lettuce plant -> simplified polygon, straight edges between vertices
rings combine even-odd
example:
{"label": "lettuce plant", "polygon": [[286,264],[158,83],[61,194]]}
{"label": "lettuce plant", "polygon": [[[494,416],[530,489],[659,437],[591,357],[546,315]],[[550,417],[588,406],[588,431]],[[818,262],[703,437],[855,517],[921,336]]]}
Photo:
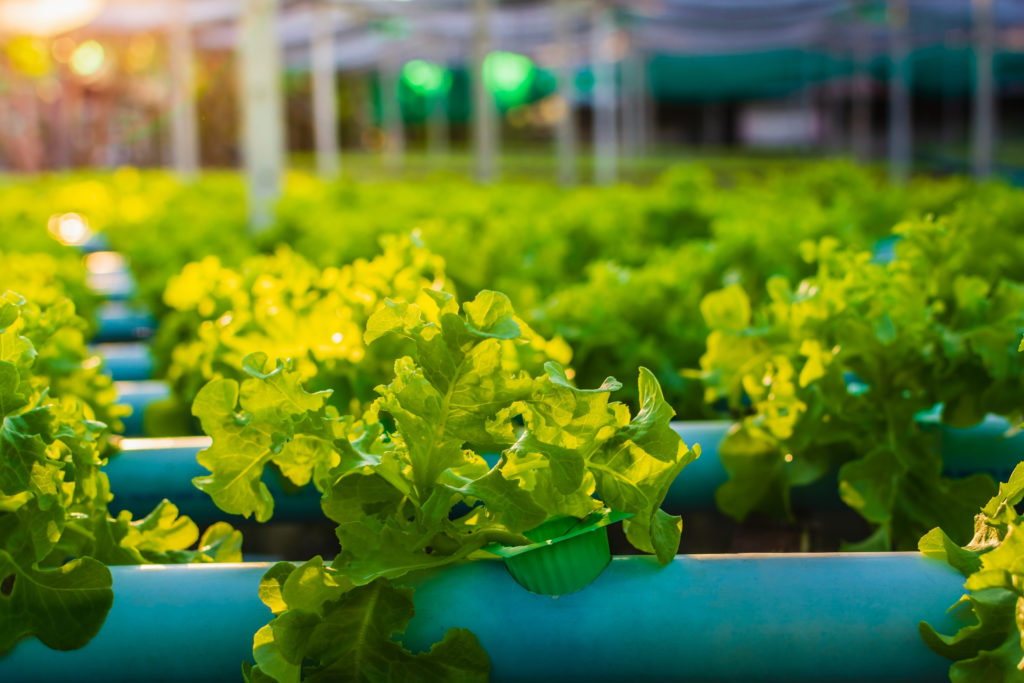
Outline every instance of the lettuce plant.
{"label": "lettuce plant", "polygon": [[36,354],[32,372],[33,381],[36,385],[48,388],[50,395],[55,398],[74,397],[80,401],[86,418],[104,423],[111,432],[122,432],[121,418],[128,414],[129,408],[117,403],[118,397],[113,381],[103,370],[102,360],[88,349],[86,344],[87,324],[77,313],[73,303],[68,298],[57,298],[47,305],[39,305],[33,300],[20,301],[18,319],[12,326],[20,336],[27,338],[32,344]]}
{"label": "lettuce plant", "polygon": [[[384,238],[382,252],[371,260],[359,259],[348,265],[321,269],[288,249],[247,260],[239,269],[226,268],[215,256],[190,264],[170,282],[164,298],[171,311],[162,323],[155,347],[162,371],[175,392],[171,402],[184,414],[203,384],[216,377],[243,379],[242,360],[251,353],[263,352],[274,358],[289,358],[306,385],[314,390],[331,388],[331,402],[347,412],[374,398],[373,388],[391,378],[393,359],[404,343],[398,340],[369,347],[361,335],[370,316],[389,298],[423,302],[426,289],[441,289],[447,284],[444,261],[408,236]],[[548,358],[567,362],[571,354],[563,342],[544,340],[519,321],[530,344],[505,347],[526,367],[539,368]],[[182,431],[180,414],[178,418],[164,417],[165,427],[149,422],[154,431]],[[155,413],[174,416],[174,406],[156,406]]]}
{"label": "lettuce plant", "polygon": [[962,542],[970,537],[970,513],[995,490],[987,474],[955,480],[942,475],[943,463],[936,444],[918,425],[914,416],[941,403],[943,423],[955,426],[974,425],[988,413],[1014,414],[1024,383],[1024,368],[1013,352],[1016,331],[1024,330],[1024,286],[1014,279],[1024,262],[1013,258],[1020,250],[1019,237],[1001,229],[988,233],[977,227],[973,206],[945,219],[908,222],[897,227],[896,259],[886,265],[873,262],[869,253],[843,248],[832,238],[800,246],[805,258],[818,264],[817,274],[794,286],[784,278],[769,279],[765,304],[755,307],[741,288],[734,286],[708,294],[700,307],[711,331],[700,367],[709,402],[726,399],[743,423],[722,445],[721,457],[731,479],[715,494],[721,509],[740,519],[756,509],[788,513],[790,489],[813,482],[838,468],[840,498],[874,526],[874,533],[853,549],[911,548],[923,532],[937,523]]}
{"label": "lettuce plant", "polygon": [[[127,259],[138,283],[138,298],[165,323],[157,355],[175,388],[176,403],[148,415],[152,426],[161,421],[163,435],[192,431],[187,409],[201,385],[219,373],[229,377],[250,350],[291,357],[308,368],[300,348],[286,349],[284,337],[294,323],[302,332],[291,336],[301,341],[326,332],[305,320],[248,320],[245,305],[225,328],[224,282],[249,287],[265,271],[273,281],[281,276],[319,287],[305,272],[332,273],[355,261],[377,262],[381,237],[405,234],[414,225],[430,253],[444,260],[444,287],[466,299],[484,288],[506,292],[523,318],[543,337],[563,336],[577,352],[574,364],[581,385],[599,385],[606,375],[630,373],[641,364],[656,374],[668,400],[685,418],[706,417],[699,382],[679,376],[677,369],[696,366],[708,331],[699,321],[698,304],[704,292],[738,283],[759,306],[767,277],[781,274],[794,282],[813,274],[814,267],[800,259],[794,244],[831,235],[854,247],[866,249],[902,218],[928,213],[947,214],[957,199],[981,192],[961,179],[915,178],[907,188],[890,188],[875,170],[840,162],[776,162],[745,159],[681,165],[642,186],[567,189],[540,182],[520,182],[482,187],[458,180],[325,183],[302,173],[290,173],[272,227],[257,237],[247,233],[243,184],[236,173],[207,173],[188,185],[164,172],[121,169],[114,173],[11,179],[4,185],[0,221],[7,229],[6,248],[39,250],[58,246],[42,228],[51,212],[78,212]],[[344,382],[360,380],[341,373],[326,380],[340,406],[346,401]],[[1003,204],[1013,191],[995,187],[985,191],[985,202]],[[345,365],[317,356],[321,373]],[[619,398],[635,408],[637,398],[631,387]],[[286,300],[294,311],[309,310],[306,302]],[[409,299],[407,292],[382,291],[384,297]],[[367,396],[382,376],[359,386]],[[89,316],[81,301],[73,296],[80,313]]]}
{"label": "lettuce plant", "polygon": [[[1017,511],[1024,498],[1024,463],[1017,465],[1008,479],[974,517],[974,535],[970,542],[961,547],[940,528],[934,528],[919,540],[918,548],[924,555],[944,561],[966,577],[965,587],[968,591],[950,610],[968,610],[973,617],[973,622],[952,635],[941,634],[924,621],[919,624],[919,630],[926,644],[935,652],[955,662],[950,669],[950,679],[955,683],[982,680],[1024,680],[1024,517]],[[1018,344],[1018,352],[1024,351],[1024,339]]]}
{"label": "lettuce plant", "polygon": [[96,314],[101,299],[88,285],[85,268],[80,257],[75,252],[56,255],[45,253],[19,253],[15,251],[0,252],[0,291],[14,290],[37,306],[47,308],[64,298],[71,299],[77,313],[83,320],[85,333],[90,336],[95,330]]}
{"label": "lettuce plant", "polygon": [[189,264],[169,282],[163,298],[171,310],[162,323],[154,347],[163,372],[184,405],[189,405],[202,385],[215,377],[239,377],[242,359],[256,351],[294,360],[297,371],[315,386],[329,386],[335,389],[335,397],[344,407],[354,397],[366,398],[389,371],[388,364],[368,356],[361,333],[369,316],[389,297],[414,299],[423,288],[444,285],[444,262],[407,238],[388,241],[382,254],[372,260],[360,260],[342,267],[320,269],[285,247],[271,255],[251,257],[238,270],[225,266],[214,256]]}
{"label": "lettuce plant", "polygon": [[117,396],[111,379],[103,373],[100,359],[89,351],[85,342],[94,333],[97,297],[88,289],[81,260],[70,255],[59,257],[43,254],[0,253],[0,292],[10,290],[18,292],[27,301],[20,306],[18,333],[32,341],[37,356],[33,371],[34,381],[48,387],[51,395],[57,397],[72,395],[82,400],[89,418],[104,422],[114,432],[121,431],[120,418],[127,414],[128,408],[116,404]]}
{"label": "lettuce plant", "polygon": [[[158,562],[228,561],[240,558],[240,535],[225,524],[213,525],[201,536],[192,520],[178,516],[176,506],[165,500],[144,519],[136,520],[126,511],[112,518],[107,509],[112,497],[107,478],[103,471],[105,425],[91,419],[88,407],[72,395],[53,396],[43,376],[34,374],[43,361],[29,338],[22,335],[25,315],[41,314],[11,292],[0,299],[0,530],[0,655],[10,649],[22,638],[34,636],[53,649],[73,649],[83,646],[98,632],[112,603],[111,575],[106,565]],[[187,550],[198,541],[199,550]]]}
{"label": "lettuce plant", "polygon": [[[651,249],[647,263],[636,267],[627,267],[613,261],[591,263],[583,282],[566,285],[530,312],[529,317],[541,332],[564,338],[573,348],[573,367],[579,377],[594,380],[612,369],[646,366],[655,372],[670,404],[686,418],[703,417],[710,411],[703,407],[701,382],[679,376],[678,367],[696,362],[703,350],[707,331],[699,319],[699,301],[716,274],[713,261],[716,249],[708,243],[694,242],[675,248]],[[630,405],[640,405],[634,389],[625,393]],[[686,262],[685,270],[677,267]]]}
{"label": "lettuce plant", "polygon": [[[412,616],[411,590],[399,584],[405,574],[471,559],[487,544],[521,545],[531,542],[522,534],[555,516],[581,517],[607,507],[635,515],[624,522],[625,537],[637,548],[667,563],[678,550],[682,521],[659,508],[673,480],[700,452],[689,449],[669,426],[673,414],[652,374],[641,368],[639,383],[641,410],[633,417],[626,406],[609,400],[620,385],[610,377],[598,389],[578,390],[563,367],[551,362],[536,376],[507,363],[507,344],[528,344],[506,296],[486,290],[460,307],[450,294],[429,289],[418,303],[389,301],[366,322],[365,341],[371,346],[397,338],[407,341],[408,354],[395,359],[393,381],[376,389],[379,396],[362,415],[344,415],[328,403],[328,392],[307,392],[293,363],[253,353],[244,360],[247,380],[214,379],[199,392],[192,410],[214,442],[198,459],[211,473],[194,481],[225,511],[270,520],[275,502],[260,477],[270,463],[297,486],[312,482],[321,493],[323,513],[335,523],[340,551],[330,564],[317,557],[298,567],[282,562],[265,576],[259,593],[276,617],[256,635],[250,680],[327,680],[337,676],[369,680],[483,680],[488,661],[472,634],[455,628],[427,654],[412,655],[391,639]],[[489,462],[484,453],[501,454]]]}

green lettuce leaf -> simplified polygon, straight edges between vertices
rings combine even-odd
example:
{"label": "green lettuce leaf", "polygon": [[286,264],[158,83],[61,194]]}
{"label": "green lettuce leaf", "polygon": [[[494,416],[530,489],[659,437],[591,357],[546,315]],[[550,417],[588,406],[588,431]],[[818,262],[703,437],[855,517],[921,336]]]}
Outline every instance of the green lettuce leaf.
{"label": "green lettuce leaf", "polygon": [[19,564],[11,554],[0,548],[0,656],[8,651],[22,638],[36,636],[45,646],[58,650],[70,650],[82,647],[98,633],[113,602],[112,580],[110,572],[100,561],[87,557],[71,561],[57,568],[47,569]]}

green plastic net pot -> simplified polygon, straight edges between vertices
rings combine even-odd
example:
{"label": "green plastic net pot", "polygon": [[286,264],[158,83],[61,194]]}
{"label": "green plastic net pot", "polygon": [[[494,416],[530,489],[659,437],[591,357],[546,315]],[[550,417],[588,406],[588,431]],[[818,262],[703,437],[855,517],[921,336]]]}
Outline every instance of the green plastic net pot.
{"label": "green plastic net pot", "polygon": [[553,518],[523,534],[535,543],[521,546],[490,545],[484,549],[503,558],[508,571],[518,583],[531,592],[547,595],[563,595],[580,590],[595,580],[610,562],[611,558],[607,530],[608,525],[625,519],[633,515],[604,509],[591,514],[583,519],[567,516]]}

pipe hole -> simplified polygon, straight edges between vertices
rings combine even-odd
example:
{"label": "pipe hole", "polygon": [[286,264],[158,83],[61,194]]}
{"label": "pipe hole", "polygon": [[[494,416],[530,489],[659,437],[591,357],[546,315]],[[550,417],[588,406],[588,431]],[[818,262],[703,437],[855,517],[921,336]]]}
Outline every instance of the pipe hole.
{"label": "pipe hole", "polygon": [[10,597],[13,592],[15,581],[15,574],[12,573],[1,581],[0,582],[0,594],[4,597]]}

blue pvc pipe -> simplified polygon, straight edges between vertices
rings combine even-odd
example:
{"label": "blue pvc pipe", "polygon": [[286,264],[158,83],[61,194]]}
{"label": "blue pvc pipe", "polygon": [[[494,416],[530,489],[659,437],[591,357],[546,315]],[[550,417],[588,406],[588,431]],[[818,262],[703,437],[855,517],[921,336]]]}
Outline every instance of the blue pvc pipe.
{"label": "blue pvc pipe", "polygon": [[701,450],[701,456],[687,466],[670,489],[669,497],[685,503],[689,500],[692,494],[700,490],[712,492],[728,479],[727,473],[721,463],[718,453],[722,441],[734,424],[730,421],[673,421],[672,426],[690,448],[699,443]]}
{"label": "blue pvc pipe", "polygon": [[[104,470],[108,476],[114,497],[110,508],[116,511],[127,509],[137,516],[147,514],[161,499],[168,498],[177,506],[182,514],[192,517],[197,523],[206,524],[220,520],[237,521],[241,518],[222,512],[207,494],[194,487],[191,482],[193,478],[210,474],[196,460],[197,453],[211,444],[209,437],[185,437],[170,439],[124,439],[121,443],[122,450],[110,459]],[[295,493],[285,493],[276,476],[268,472],[263,478],[275,500],[274,520],[284,522],[317,520],[323,518],[319,492],[312,486],[307,486]]]}
{"label": "blue pvc pipe", "polygon": [[887,264],[893,261],[896,255],[896,246],[903,237],[898,235],[889,235],[878,240],[874,245],[872,257],[872,263]]}
{"label": "blue pvc pipe", "polygon": [[137,292],[137,285],[129,269],[121,269],[110,272],[89,272],[87,278],[88,285],[94,292],[111,301],[127,301]]}
{"label": "blue pvc pipe", "polygon": [[148,380],[152,375],[154,363],[149,347],[141,342],[129,342],[125,343],[116,343],[98,344],[90,348],[103,358],[105,363],[105,371],[116,381],[133,381]]}
{"label": "blue pvc pipe", "polygon": [[[182,513],[202,524],[233,517],[217,508],[209,496],[191,485],[192,478],[207,475],[208,471],[197,463],[196,457],[199,451],[209,447],[209,437],[184,437],[172,439],[126,439],[122,441],[122,451],[111,459],[105,469],[115,496],[111,505],[114,510],[128,509],[137,516],[148,513],[159,501],[166,497],[176,504]],[[688,466],[671,487],[664,505],[667,510],[674,512],[715,508],[714,491],[727,477],[717,457],[717,442],[710,438],[700,459]],[[285,493],[274,475],[267,474],[264,480],[275,499],[274,521],[308,521],[322,518],[320,494],[310,485],[295,493]],[[827,504],[829,500],[838,501],[833,481],[819,497]],[[709,427],[709,436],[713,436],[713,429]]]}
{"label": "blue pvc pipe", "polygon": [[109,301],[100,309],[98,317],[98,328],[94,341],[99,343],[112,342],[125,342],[146,339],[154,333],[157,324],[152,315],[119,301]]}
{"label": "blue pvc pipe", "polygon": [[[997,480],[1005,480],[1019,461],[1024,460],[1024,432],[1012,431],[1013,425],[1003,417],[990,415],[977,425],[969,428],[957,428],[941,424],[938,410],[918,415],[917,420],[925,431],[938,430],[940,448],[944,461],[944,471],[948,476],[961,477],[980,472],[987,473]],[[673,427],[691,447],[695,443],[701,444],[702,456],[686,468],[685,475],[675,483],[669,497],[683,510],[706,507],[707,498],[700,495],[698,491],[714,491],[729,478],[718,455],[721,442],[734,423],[728,420],[711,421],[675,421]],[[167,397],[170,393],[163,384],[156,382],[141,382],[135,390],[130,382],[119,384],[125,388],[124,401],[133,407],[133,417],[126,421],[126,435],[133,436],[142,434],[141,426],[128,428],[127,423],[141,417],[149,403]],[[794,503],[815,505],[835,498],[834,477],[824,479],[822,484],[794,490]],[[114,344],[114,349],[108,357],[114,359],[118,373],[132,372],[143,373],[145,360],[130,361],[132,354],[141,354],[137,348]],[[131,362],[140,363],[138,368],[127,367]]]}
{"label": "blue pvc pipe", "polygon": [[[226,517],[205,494],[191,486],[192,478],[209,474],[196,461],[196,454],[210,443],[206,436],[180,439],[125,439],[123,451],[111,460],[106,469],[115,495],[114,507],[143,515],[165,496],[178,504],[182,511],[203,524]],[[941,446],[948,473],[959,476],[985,470],[1002,481],[1024,456],[1024,435],[1007,438],[1003,435],[1009,425],[1005,420],[993,416],[975,428],[959,429],[934,424],[940,431]],[[728,479],[718,454],[719,445],[733,424],[727,421],[703,422],[677,422],[672,425],[688,444],[701,443],[702,456],[687,467],[671,486],[664,503],[665,510],[673,513],[714,509],[716,489]],[[321,517],[320,497],[313,487],[306,487],[297,493],[285,493],[272,475],[264,479],[275,497],[275,519],[282,521],[307,521]],[[793,492],[793,505],[799,509],[826,509],[842,507],[834,474]]]}
{"label": "blue pvc pipe", "polygon": [[[180,439],[131,439],[124,442],[125,450],[111,460],[106,469],[116,496],[114,503],[119,509],[128,509],[137,514],[146,513],[165,496],[198,521],[214,521],[225,516],[206,496],[191,485],[192,478],[209,474],[195,461],[198,451],[209,446],[207,437],[187,438]],[[727,421],[678,422],[673,425],[688,444],[701,443],[702,456],[689,465],[671,487],[664,507],[674,512],[711,509],[715,506],[714,495],[716,489],[728,479],[718,455],[719,444],[733,424]],[[318,494],[308,487],[298,494],[284,494],[271,476],[266,480],[276,499],[275,520],[306,520],[318,517],[321,513]],[[811,506],[840,505],[834,479],[824,478],[820,484],[794,492],[794,504]]]}
{"label": "blue pvc pipe", "polygon": [[144,381],[114,382],[118,397],[118,403],[131,407],[132,411],[131,415],[122,419],[124,426],[124,435],[130,437],[138,437],[144,434],[144,420],[145,412],[149,405],[170,396],[170,389],[164,381]]}
{"label": "blue pvc pipe", "polygon": [[[473,631],[492,660],[492,681],[578,680],[615,682],[635,680],[930,681],[943,679],[950,663],[929,651],[918,636],[917,621],[926,620],[945,633],[964,624],[945,611],[962,593],[963,578],[948,567],[910,552],[883,554],[823,554],[680,556],[663,569],[648,557],[617,557],[592,585],[577,593],[556,597],[535,595],[518,586],[499,560],[481,560],[409,578],[415,588],[416,614],[401,641],[414,652],[427,649],[452,626]],[[126,567],[112,568],[115,601],[102,631],[85,649],[54,653],[34,640],[22,641],[0,664],[0,679],[8,683],[48,680],[102,681],[157,680],[221,681],[238,679],[240,661],[251,658],[252,636],[271,616],[258,598],[257,585],[268,564]]]}
{"label": "blue pvc pipe", "polygon": [[84,243],[76,246],[77,249],[86,254],[104,251],[110,251],[111,247],[109,241],[106,236],[100,233],[92,233]]}
{"label": "blue pvc pipe", "polygon": [[1024,432],[1018,432],[1006,418],[990,414],[976,426],[965,428],[956,428],[941,424],[938,413],[918,416],[918,421],[925,430],[938,430],[940,446],[944,461],[944,472],[950,476],[961,477],[980,472],[987,473],[998,481],[1005,481],[1018,463],[1024,460]]}
{"label": "blue pvc pipe", "polygon": [[0,680],[10,683],[25,681],[233,681],[240,680],[240,662],[251,657],[253,633],[271,618],[270,611],[258,600],[258,583],[269,564],[242,565],[202,565],[126,567],[112,567],[114,603],[101,632],[84,649],[68,652],[53,652],[34,639],[20,642],[6,658],[0,658]]}
{"label": "blue pvc pipe", "polygon": [[[186,437],[173,439],[124,439],[122,450],[105,468],[115,495],[113,506],[117,509],[127,509],[136,514],[144,514],[165,497],[176,503],[182,511],[200,522],[211,522],[225,517],[205,493],[198,491],[191,483],[192,478],[209,474],[196,460],[197,453],[210,445],[209,437]],[[714,491],[727,480],[727,474],[718,457],[718,447],[732,424],[725,421],[708,422],[680,422],[673,424],[688,445],[701,443],[702,455],[687,467],[670,489],[665,506],[673,512],[714,508]],[[296,494],[285,494],[272,476],[265,480],[275,496],[275,519],[285,521],[318,519],[321,514],[320,497],[311,486]],[[166,385],[154,382],[117,383],[118,389],[135,411],[126,422],[126,435],[138,434],[147,399],[166,389]],[[824,486],[825,492],[818,492],[819,503],[838,500],[833,482]]]}
{"label": "blue pvc pipe", "polygon": [[[925,431],[937,432],[945,475],[958,478],[977,473],[987,473],[998,481],[1006,480],[1018,463],[1024,460],[1024,432],[1016,432],[1009,421],[1001,416],[989,415],[980,424],[966,428],[958,428],[942,424],[937,412],[918,415],[918,422]],[[700,443],[703,455],[687,467],[673,485],[668,499],[677,502],[684,510],[693,507],[704,507],[707,498],[698,495],[698,488],[712,492],[729,478],[718,454],[721,443],[733,425],[729,420],[717,421],[677,421],[672,426],[688,445]],[[837,500],[835,480],[833,476],[824,478],[816,484],[792,491],[794,504],[818,505]]]}
{"label": "blue pvc pipe", "polygon": [[[719,451],[722,441],[736,423],[726,420],[713,421],[677,421],[672,423],[673,428],[691,448],[696,444],[700,444],[701,454],[699,458],[687,466],[670,488],[663,507],[672,513],[696,510],[707,510],[715,507],[715,491],[728,480],[728,474],[721,461]],[[837,494],[838,488],[835,473],[820,479],[811,485],[794,489],[791,494],[792,505],[797,509],[818,509],[841,508],[843,504]]]}
{"label": "blue pvc pipe", "polygon": [[749,555],[680,556],[666,568],[659,568],[652,558],[617,558],[591,586],[576,594],[553,598],[517,591],[510,576],[492,563],[462,565],[415,582],[417,613],[403,641],[414,650],[425,649],[453,625],[471,629],[491,656],[494,681],[572,680],[605,681],[654,680],[773,680],[790,681],[941,680],[950,664],[927,649],[917,632],[917,622],[924,619],[946,633],[962,625],[944,612],[962,593],[963,578],[951,569],[912,553],[891,554]]}

